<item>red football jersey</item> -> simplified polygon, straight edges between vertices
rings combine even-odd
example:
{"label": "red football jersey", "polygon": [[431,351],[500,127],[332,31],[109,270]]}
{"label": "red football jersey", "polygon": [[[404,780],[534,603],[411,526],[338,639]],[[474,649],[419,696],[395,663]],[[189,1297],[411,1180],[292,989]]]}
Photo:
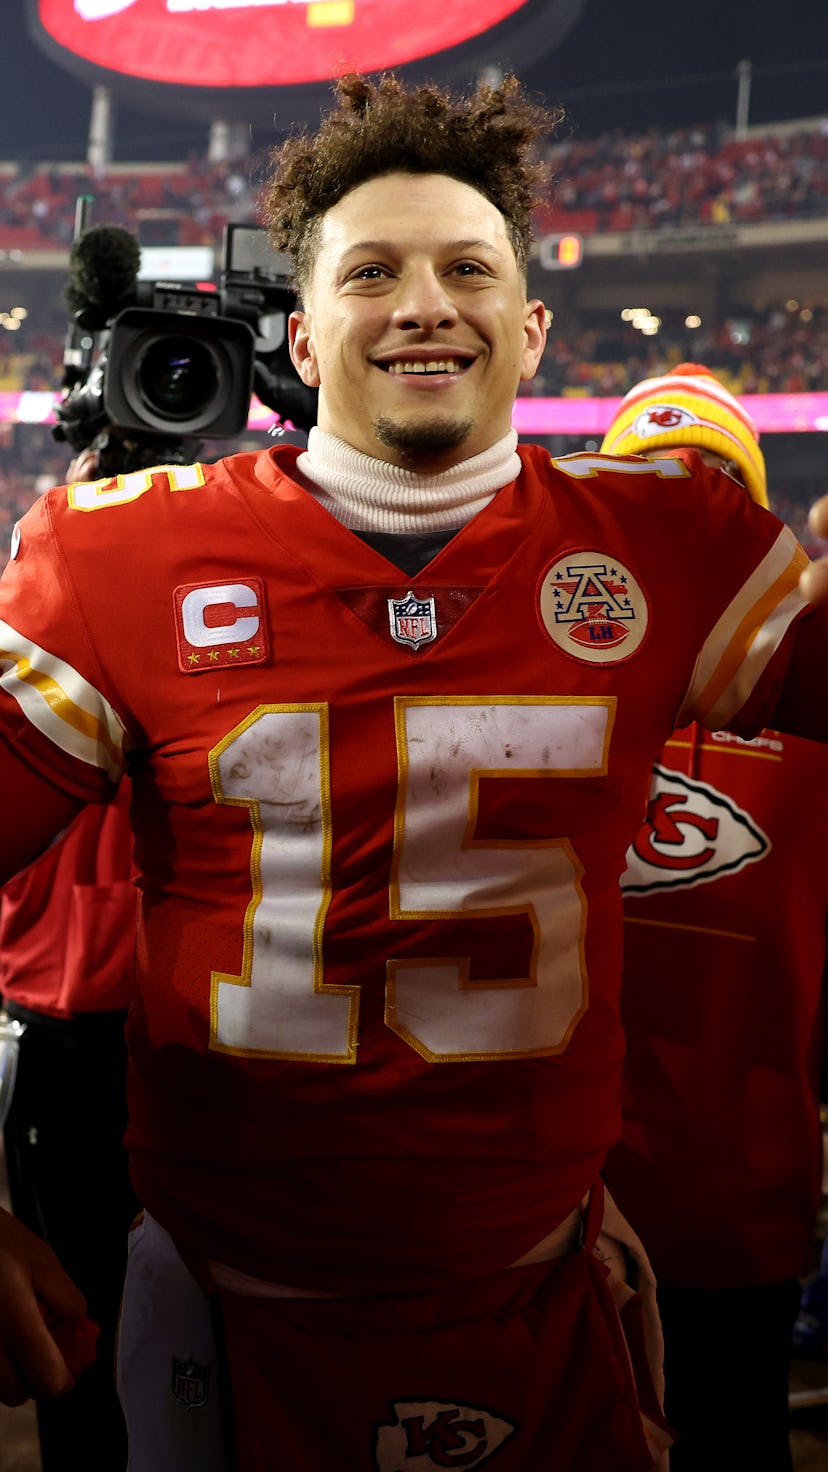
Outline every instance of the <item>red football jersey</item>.
{"label": "red football jersey", "polygon": [[781,1281],[807,1273],[811,1265],[813,1229],[821,1197],[820,1067],[824,1040],[823,996],[828,888],[823,842],[828,814],[828,747],[768,730],[749,743],[727,732],[710,735],[693,726],[675,734],[655,767],[648,817],[631,849],[624,878],[625,950],[622,1014],[628,1039],[622,1143],[610,1152],[606,1171],[611,1190],[645,1241],[660,1282],[670,1286],[715,1288]]}
{"label": "red football jersey", "polygon": [[0,892],[0,995],[21,1007],[66,1020],[79,1013],[127,1008],[132,997],[138,896],[132,877],[132,839],[128,816],[129,782],[125,779],[111,803],[85,807],[46,853],[13,878]]}
{"label": "red football jersey", "polygon": [[805,557],[789,530],[697,459],[649,461],[577,455],[555,463],[539,447],[522,448],[523,471],[412,580],[342,526],[290,478],[295,448],[235,456],[214,466],[169,467],[51,491],[23,520],[17,553],[0,580],[0,720],[9,740],[59,786],[94,799],[128,767],[143,897],[136,1001],[131,1013],[131,1154],[138,1197],[178,1241],[259,1277],[331,1287],[435,1283],[505,1267],[560,1221],[583,1196],[619,1129],[622,1040],[618,1005],[621,935],[619,875],[645,808],[652,762],[681,717],[733,725],[747,705],[767,720],[778,649],[803,604],[795,588]]}

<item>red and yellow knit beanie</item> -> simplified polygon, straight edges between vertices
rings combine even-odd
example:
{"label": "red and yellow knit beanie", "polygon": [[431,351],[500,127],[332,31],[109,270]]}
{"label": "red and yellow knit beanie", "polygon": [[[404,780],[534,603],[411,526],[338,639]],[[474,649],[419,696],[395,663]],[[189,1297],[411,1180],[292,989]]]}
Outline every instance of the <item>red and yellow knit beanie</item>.
{"label": "red and yellow knit beanie", "polygon": [[705,366],[692,363],[681,363],[664,376],[642,380],[623,399],[601,445],[602,454],[646,454],[657,449],[686,446],[708,449],[736,463],[749,495],[760,505],[768,507],[768,502],[764,456],[758,446],[759,434],[753,419],[739,402]]}

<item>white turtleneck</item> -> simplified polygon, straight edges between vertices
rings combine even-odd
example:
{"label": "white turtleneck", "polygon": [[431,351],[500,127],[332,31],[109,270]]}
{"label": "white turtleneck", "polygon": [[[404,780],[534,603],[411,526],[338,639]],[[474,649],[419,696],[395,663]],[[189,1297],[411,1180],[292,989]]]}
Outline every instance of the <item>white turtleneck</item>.
{"label": "white turtleneck", "polygon": [[496,491],[516,479],[522,467],[516,449],[518,437],[514,429],[483,452],[437,474],[419,474],[361,453],[335,436],[313,427],[309,433],[307,450],[296,461],[296,477],[340,523],[355,531],[405,533],[443,530],[462,526],[489,503]]}

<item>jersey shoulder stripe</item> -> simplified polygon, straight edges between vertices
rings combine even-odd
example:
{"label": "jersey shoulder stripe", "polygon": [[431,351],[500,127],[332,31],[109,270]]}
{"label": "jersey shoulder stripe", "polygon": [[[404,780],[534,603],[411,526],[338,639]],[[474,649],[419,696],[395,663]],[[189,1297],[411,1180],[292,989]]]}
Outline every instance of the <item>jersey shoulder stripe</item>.
{"label": "jersey shoulder stripe", "polygon": [[808,556],[788,527],[783,527],[765,556],[721,615],[705,641],[696,664],[692,681],[676,724],[681,727],[696,718],[711,729],[717,729],[733,719],[749,698],[791,624],[808,605],[798,588],[800,574],[808,564]]}
{"label": "jersey shoulder stripe", "polygon": [[105,772],[111,781],[118,781],[125,770],[126,730],[114,709],[104,697],[71,666],[26,638],[6,622],[0,620],[0,685],[17,703],[30,723],[64,752]]}

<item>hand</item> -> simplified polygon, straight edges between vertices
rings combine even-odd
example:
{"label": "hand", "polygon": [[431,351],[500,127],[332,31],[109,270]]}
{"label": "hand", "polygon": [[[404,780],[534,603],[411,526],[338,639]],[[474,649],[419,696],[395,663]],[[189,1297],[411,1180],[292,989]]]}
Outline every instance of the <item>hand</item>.
{"label": "hand", "polygon": [[[800,591],[812,604],[828,602],[828,556],[823,556],[806,568],[800,579]],[[813,533],[820,538],[828,539],[828,496],[824,496],[812,506],[809,517],[809,526]]]}
{"label": "hand", "polygon": [[98,451],[90,446],[78,454],[71,462],[66,473],[66,484],[82,481],[90,481],[98,478],[99,472],[99,462]]}
{"label": "hand", "polygon": [[50,1247],[4,1210],[0,1209],[0,1402],[10,1406],[20,1405],[31,1396],[57,1397],[68,1391],[73,1383],[73,1377],[43,1316],[59,1322],[85,1313],[85,1300],[61,1266]]}

